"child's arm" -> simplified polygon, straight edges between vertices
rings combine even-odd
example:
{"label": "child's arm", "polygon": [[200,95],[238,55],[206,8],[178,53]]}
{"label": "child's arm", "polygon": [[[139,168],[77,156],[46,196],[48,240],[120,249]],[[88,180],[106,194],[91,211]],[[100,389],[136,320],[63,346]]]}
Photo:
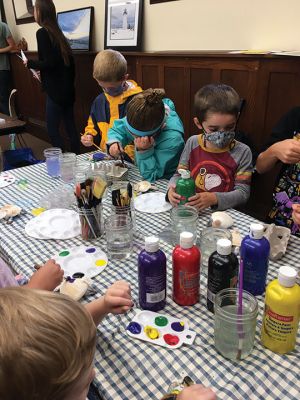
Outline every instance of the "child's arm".
{"label": "child's arm", "polygon": [[85,305],[86,309],[91,315],[93,319],[96,327],[106,315],[110,313],[117,314],[122,314],[127,312],[133,305],[131,298],[131,291],[130,286],[127,282],[123,281],[118,281],[111,285],[107,290],[104,296]]}
{"label": "child's arm", "polygon": [[300,226],[300,204],[293,204],[292,207],[293,211],[292,216],[293,221]]}
{"label": "child's arm", "polygon": [[55,262],[55,260],[50,259],[37,271],[33,274],[26,286],[33,289],[49,290],[50,291],[54,290],[63,280],[64,272],[61,268],[60,265]]}
{"label": "child's arm", "polygon": [[[116,120],[115,119],[113,126],[109,129],[108,134],[108,139],[107,143],[108,151],[111,156],[116,157],[120,154],[120,150],[123,151],[123,149],[126,145],[130,144],[133,140],[133,138],[127,131],[124,118]],[[119,143],[119,146],[116,144]]]}

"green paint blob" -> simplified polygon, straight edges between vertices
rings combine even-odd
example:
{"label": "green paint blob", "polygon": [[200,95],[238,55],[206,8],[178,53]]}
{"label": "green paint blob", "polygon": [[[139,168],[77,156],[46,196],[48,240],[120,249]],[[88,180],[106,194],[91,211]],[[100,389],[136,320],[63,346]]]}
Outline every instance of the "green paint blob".
{"label": "green paint blob", "polygon": [[168,319],[166,317],[160,316],[158,317],[156,317],[155,320],[155,324],[158,326],[166,326],[168,323]]}
{"label": "green paint blob", "polygon": [[68,251],[63,251],[59,253],[60,258],[61,257],[65,257],[69,255],[71,253]]}

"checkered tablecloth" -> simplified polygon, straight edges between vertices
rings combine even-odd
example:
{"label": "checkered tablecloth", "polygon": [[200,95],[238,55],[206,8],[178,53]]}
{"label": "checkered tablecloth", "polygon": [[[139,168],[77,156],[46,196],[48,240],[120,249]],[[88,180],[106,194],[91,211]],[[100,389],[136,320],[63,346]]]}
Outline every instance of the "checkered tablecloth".
{"label": "checkered tablecloth", "polygon": [[[168,265],[168,285],[167,304],[163,313],[188,320],[191,328],[198,334],[193,345],[171,350],[130,338],[126,333],[125,328],[135,314],[135,309],[122,316],[108,316],[98,328],[98,340],[95,363],[96,369],[96,383],[103,397],[110,400],[129,399],[159,399],[165,392],[171,382],[180,380],[183,376],[188,375],[195,381],[214,388],[219,399],[265,399],[300,399],[299,384],[300,380],[299,337],[295,351],[288,355],[282,356],[271,352],[263,347],[260,342],[260,334],[263,306],[263,298],[258,296],[259,308],[255,346],[250,356],[240,362],[228,361],[218,354],[214,346],[213,327],[213,316],[206,308],[206,271],[201,272],[201,292],[200,303],[192,307],[183,308],[173,302],[171,296],[171,258],[172,246],[162,241],[161,246],[167,255]],[[31,218],[30,209],[39,206],[39,199],[56,187],[64,184],[58,179],[49,179],[44,164],[34,166],[13,170],[12,174],[18,179],[27,179],[28,183],[25,188],[16,183],[0,190],[0,205],[11,203],[20,205],[26,212],[19,217],[10,225],[0,224],[1,233],[0,254],[12,267],[15,272],[30,276],[36,263],[42,263],[61,249],[70,248],[84,243],[80,238],[62,241],[56,240],[36,240],[25,235],[24,228],[26,222]],[[138,306],[137,254],[142,247],[142,236],[156,234],[162,231],[169,223],[169,213],[165,213],[153,215],[136,213],[136,220],[141,235],[135,239],[134,251],[129,259],[122,261],[110,260],[106,269],[94,279],[94,285],[100,294],[104,293],[105,289],[116,280],[123,279],[131,283],[134,303]],[[279,266],[288,264],[299,269],[299,239],[291,237],[286,255],[278,263],[270,262],[268,280],[274,279]],[[247,232],[249,225],[255,219],[234,210],[230,210],[236,226],[244,236]],[[199,231],[208,224],[209,213],[205,212],[199,215]],[[131,166],[129,173],[129,180],[136,183],[140,178],[136,168]],[[160,181],[155,185],[165,193],[167,181]],[[105,238],[100,238],[96,244],[105,251]],[[105,215],[109,215],[109,197],[104,204]],[[85,159],[87,155],[79,157]]]}

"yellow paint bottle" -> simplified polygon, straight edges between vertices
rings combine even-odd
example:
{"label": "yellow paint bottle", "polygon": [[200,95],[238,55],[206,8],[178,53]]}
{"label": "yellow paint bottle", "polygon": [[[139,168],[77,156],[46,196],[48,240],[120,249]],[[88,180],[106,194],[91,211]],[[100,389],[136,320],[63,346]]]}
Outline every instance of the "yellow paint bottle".
{"label": "yellow paint bottle", "polygon": [[266,291],[264,316],[263,320],[261,338],[263,345],[272,351],[282,354],[290,352],[295,348],[298,325],[299,321],[300,307],[300,287],[296,282],[297,272],[295,269],[287,266],[283,266],[279,268],[278,278],[268,284]]}

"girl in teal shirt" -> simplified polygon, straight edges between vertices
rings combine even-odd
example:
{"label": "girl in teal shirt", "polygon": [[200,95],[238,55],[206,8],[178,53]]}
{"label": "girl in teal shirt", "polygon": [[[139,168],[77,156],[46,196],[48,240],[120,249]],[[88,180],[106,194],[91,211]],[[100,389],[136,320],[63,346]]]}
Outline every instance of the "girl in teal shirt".
{"label": "girl in teal shirt", "polygon": [[108,150],[111,156],[116,157],[123,151],[123,148],[134,140],[135,150],[135,162],[143,178],[151,182],[161,178],[169,179],[176,170],[184,145],[184,141],[183,136],[184,132],[183,125],[175,109],[174,103],[169,99],[164,97],[165,93],[163,89],[148,89],[137,95],[129,102],[127,110],[126,117],[115,121],[113,126],[108,133]]}

